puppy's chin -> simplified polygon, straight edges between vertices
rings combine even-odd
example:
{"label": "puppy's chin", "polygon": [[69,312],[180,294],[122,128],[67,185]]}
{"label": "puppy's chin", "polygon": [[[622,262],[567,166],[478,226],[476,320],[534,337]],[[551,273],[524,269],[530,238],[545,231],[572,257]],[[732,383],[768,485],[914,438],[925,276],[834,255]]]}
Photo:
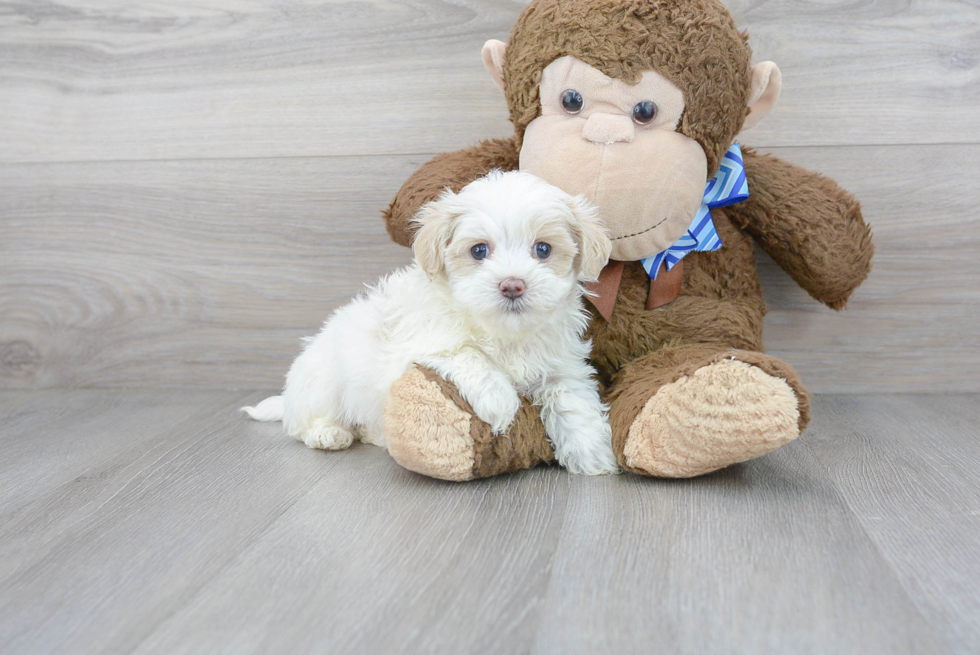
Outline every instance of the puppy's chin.
{"label": "puppy's chin", "polygon": [[533,298],[523,297],[511,300],[497,294],[485,296],[482,302],[463,301],[459,303],[480,327],[490,333],[495,333],[500,336],[525,334],[550,320],[556,311],[556,306],[544,306]]}
{"label": "puppy's chin", "polygon": [[502,307],[501,312],[508,316],[522,316],[530,311],[530,303],[523,298],[511,299],[504,298],[501,302]]}
{"label": "puppy's chin", "polygon": [[511,300],[504,298],[489,298],[482,302],[459,302],[459,306],[480,326],[492,332],[503,330],[512,331],[532,325],[536,322],[538,312],[532,311],[527,302],[520,299],[516,300]]}
{"label": "puppy's chin", "polygon": [[498,311],[494,312],[495,316],[487,316],[488,321],[500,324],[510,331],[527,329],[542,322],[552,312],[543,312],[525,298],[520,298],[512,300],[504,298],[500,301]]}

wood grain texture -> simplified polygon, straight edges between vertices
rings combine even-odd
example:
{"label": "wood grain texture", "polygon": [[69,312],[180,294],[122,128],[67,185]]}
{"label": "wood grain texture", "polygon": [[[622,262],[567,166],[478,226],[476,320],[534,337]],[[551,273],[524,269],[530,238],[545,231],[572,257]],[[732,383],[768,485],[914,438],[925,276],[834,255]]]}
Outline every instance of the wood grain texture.
{"label": "wood grain texture", "polygon": [[[104,3],[20,0],[6,3],[0,15],[0,145],[0,162],[25,162],[432,153],[464,147],[479,138],[510,134],[503,99],[482,68],[479,51],[486,38],[505,39],[524,2],[505,0],[383,0],[258,2],[253,0]],[[853,4],[816,2],[732,0],[728,3],[741,26],[751,31],[756,60],[776,60],[785,79],[780,108],[746,140],[760,146],[980,142],[975,110],[980,103],[980,6],[959,0],[888,1]]]}
{"label": "wood grain texture", "polygon": [[[279,426],[247,422],[235,409],[261,394],[183,391],[0,391],[0,418],[19,416],[17,427],[0,421],[0,445],[14,441],[30,421],[38,443],[79,437],[65,481],[50,485],[40,477],[48,466],[67,466],[58,452],[39,447],[32,473],[40,483],[32,494],[8,505],[9,485],[0,494],[0,651],[11,654],[135,652],[144,653],[540,653],[874,653],[976,653],[980,574],[972,556],[980,539],[977,511],[980,446],[975,439],[978,395],[816,397],[814,426],[802,440],[756,461],[691,481],[660,481],[627,476],[585,479],[547,467],[481,482],[457,484],[428,479],[400,469],[383,450],[363,445],[340,453],[312,451],[282,435]],[[126,441],[129,434],[153,431],[158,407],[169,407],[185,418],[140,443]],[[63,424],[58,408],[92,407],[76,429]]]}
{"label": "wood grain texture", "polygon": [[291,359],[299,352],[299,338],[315,333],[329,311],[384,273],[409,261],[410,252],[389,242],[379,212],[383,198],[391,196],[419,160],[407,156],[399,159],[310,159],[13,166],[0,172],[0,375],[3,386],[133,386],[184,385],[256,388],[279,386]]}
{"label": "wood grain texture", "polygon": [[[17,388],[71,386],[128,387],[178,386],[264,388],[277,387],[299,347],[299,338],[314,333],[329,311],[389,269],[409,262],[410,252],[389,242],[378,212],[425,156],[174,162],[0,165],[0,387]],[[962,171],[980,169],[980,146],[937,146],[774,149],[776,155],[837,177],[863,200],[865,213],[874,230],[877,252],[871,278],[858,290],[847,311],[837,314],[813,301],[762,254],[763,281],[770,310],[764,339],[769,350],[797,367],[808,387],[819,392],[980,390],[980,257],[980,223],[974,220],[980,192],[961,183]]]}
{"label": "wood grain texture", "polygon": [[160,626],[135,652],[142,653],[259,653],[272,651],[322,653],[522,653],[535,634],[567,496],[568,478],[545,468],[512,477],[462,484],[438,482],[404,471],[380,450],[362,446],[350,452],[341,470],[316,486],[200,595]]}
{"label": "wood grain texture", "polygon": [[974,146],[932,146],[875,148],[779,149],[770,151],[792,162],[831,175],[861,200],[865,217],[871,226],[876,250],[869,279],[856,291],[846,310],[838,314],[816,303],[760,251],[763,284],[770,312],[766,321],[764,343],[767,350],[796,366],[808,386],[818,392],[919,391],[980,391],[980,257],[980,221],[976,220],[980,191],[963,183],[964,171],[980,170],[980,150]]}
{"label": "wood grain texture", "polygon": [[[409,474],[373,446],[337,453],[312,452],[281,435],[278,426],[245,422],[235,409],[262,396],[207,388],[275,388],[300,344],[335,306],[410,255],[388,241],[378,214],[407,176],[433,154],[511,132],[503,101],[481,67],[478,49],[487,38],[505,38],[524,0],[325,0],[91,3],[72,0],[0,2],[0,390],[63,387],[198,387],[194,390],[0,391],[0,649],[3,653],[372,652],[652,652],[975,653],[980,647],[978,396],[816,397],[813,425],[802,440],[765,458],[698,480],[672,483],[625,477],[585,480],[548,468],[472,484],[448,484]],[[756,60],[775,59],[785,75],[781,105],[743,140],[835,177],[862,200],[878,246],[874,273],[841,316],[821,308],[765,259],[767,349],[793,363],[816,392],[980,390],[980,228],[974,171],[980,169],[980,4],[953,0],[859,3],[729,0],[733,13],[751,33]]]}
{"label": "wood grain texture", "polygon": [[105,460],[122,448],[143,448],[148,441],[183,422],[191,410],[199,408],[203,399],[225,400],[229,392],[202,392],[198,395],[150,391],[122,395],[118,392],[92,390],[66,396],[48,392],[19,401],[11,415],[0,418],[4,423],[3,437],[0,441],[0,497],[4,498],[5,511],[13,510],[36,495],[52,488],[71,483],[78,473]]}
{"label": "wood grain texture", "polygon": [[[124,6],[74,2],[7,2],[0,13],[0,325],[0,388],[163,386],[262,388],[278,385],[303,336],[313,333],[332,308],[410,256],[389,243],[377,215],[407,176],[432,154],[510,132],[503,101],[482,70],[477,51],[485,38],[504,37],[524,2],[503,0],[302,2],[149,3],[141,0]],[[785,74],[781,106],[744,140],[836,177],[862,199],[878,245],[874,273],[842,316],[816,305],[763,255],[763,276],[770,308],[765,341],[769,350],[797,367],[810,388],[819,392],[980,390],[980,304],[978,299],[980,224],[974,218],[980,195],[965,179],[980,166],[980,126],[974,116],[980,99],[980,6],[947,0],[861,5],[731,0],[732,13],[751,31],[757,59],[775,59]]]}
{"label": "wood grain texture", "polygon": [[802,443],[794,443],[772,454],[709,477],[686,481],[663,481],[626,476],[611,480],[574,478],[534,651],[542,653],[817,653],[909,653],[940,652],[941,645],[859,524]]}
{"label": "wood grain texture", "polygon": [[923,396],[898,395],[886,397],[818,397],[815,404],[814,421],[806,443],[827,470],[832,481],[929,623],[948,626],[941,632],[951,650],[961,653],[980,653],[980,594],[976,591],[980,573],[980,497],[980,399],[974,396]]}
{"label": "wood grain texture", "polygon": [[[169,401],[160,401],[177,412],[185,402],[196,403],[180,424],[158,426],[155,440],[134,446],[119,445],[142,412],[143,429],[153,429],[154,420],[143,411],[139,395],[128,403],[105,407],[100,416],[108,426],[98,435],[74,433],[82,447],[115,451],[93,465],[76,458],[74,478],[57,486],[38,489],[30,503],[0,515],[0,539],[4,553],[0,570],[0,651],[7,653],[85,653],[130,652],[158,622],[184,604],[259,534],[346,455],[322,459],[281,434],[277,425],[245,424],[237,406],[260,399],[256,394],[184,392]],[[38,452],[39,466],[59,461],[57,454]]]}

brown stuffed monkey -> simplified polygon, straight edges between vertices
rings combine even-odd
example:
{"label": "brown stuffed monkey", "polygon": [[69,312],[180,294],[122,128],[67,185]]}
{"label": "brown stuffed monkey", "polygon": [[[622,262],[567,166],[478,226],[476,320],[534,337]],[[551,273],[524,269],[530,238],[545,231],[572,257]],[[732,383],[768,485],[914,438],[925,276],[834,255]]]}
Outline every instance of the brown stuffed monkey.
{"label": "brown stuffed monkey", "polygon": [[[742,153],[749,198],[709,211],[720,249],[688,252],[668,270],[665,262],[648,271],[647,259],[685,238],[711,181],[740,131],[758,122],[777,101],[781,74],[771,61],[751,66],[751,50],[725,7],[715,0],[533,0],[520,15],[507,43],[488,41],[482,54],[486,67],[506,96],[515,136],[435,157],[409,178],[384,214],[391,238],[403,245],[411,244],[413,213],[447,187],[455,191],[493,169],[525,169],[570,192],[594,200],[613,240],[613,257],[595,286],[589,335],[593,343],[592,358],[611,417],[614,450],[623,470],[662,478],[697,476],[768,453],[796,438],[809,422],[809,395],[790,366],[762,352],[764,305],[752,244],[752,238],[812,297],[839,311],[869,272],[873,246],[857,200],[829,179],[745,148]],[[390,452],[406,468],[441,479],[466,480],[517,470],[554,459],[536,408],[526,401],[507,434],[494,437],[450,383],[427,370],[415,367],[391,388],[385,410],[385,433]]]}

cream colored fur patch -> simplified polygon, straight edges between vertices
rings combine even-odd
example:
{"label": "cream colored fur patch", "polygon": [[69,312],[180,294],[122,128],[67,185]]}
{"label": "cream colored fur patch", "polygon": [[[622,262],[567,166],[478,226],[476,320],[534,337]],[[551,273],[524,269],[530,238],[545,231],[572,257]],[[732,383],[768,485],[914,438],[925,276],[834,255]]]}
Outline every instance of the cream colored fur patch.
{"label": "cream colored fur patch", "polygon": [[475,459],[474,443],[470,435],[470,416],[445,397],[436,383],[427,379],[418,369],[411,369],[393,384],[387,397],[384,415],[384,428],[390,453],[399,464],[412,471],[435,478],[453,481],[464,481],[472,479]]}
{"label": "cream colored fur patch", "polygon": [[[527,126],[520,155],[520,167],[573,195],[580,194],[595,203],[612,240],[612,258],[621,261],[637,260],[664,250],[685,234],[702,202],[707,176],[707,159],[700,144],[675,130],[685,108],[683,92],[656,71],[645,71],[635,86],[609,77],[580,60],[567,56],[556,59],[543,70],[540,86],[541,114]],[[631,117],[635,104],[648,100],[658,108],[654,118],[647,124],[637,125]],[[561,107],[562,92],[574,89],[583,97],[583,109],[571,115]]]}
{"label": "cream colored fur patch", "polygon": [[799,434],[799,410],[796,395],[784,380],[769,375],[757,367],[737,360],[725,360],[700,368],[694,373],[662,387],[648,402],[630,428],[624,453],[627,465],[660,477],[691,477],[704,474],[730,464],[759,457],[795,439]]}

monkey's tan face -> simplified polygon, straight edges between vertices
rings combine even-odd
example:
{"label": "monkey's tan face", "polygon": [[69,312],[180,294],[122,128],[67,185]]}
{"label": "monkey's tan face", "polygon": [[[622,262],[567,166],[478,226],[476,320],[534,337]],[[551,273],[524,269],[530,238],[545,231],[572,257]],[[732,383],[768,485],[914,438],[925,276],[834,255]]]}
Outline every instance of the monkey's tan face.
{"label": "monkey's tan face", "polygon": [[707,178],[707,159],[699,143],[675,130],[685,107],[682,91],[655,71],[644,72],[640,82],[633,85],[611,78],[580,60],[567,56],[554,61],[544,69],[539,89],[542,114],[527,126],[520,156],[520,167],[571,194],[582,194],[595,203],[612,238],[612,259],[630,261],[653,255],[671,246],[687,231],[702,201]]}

